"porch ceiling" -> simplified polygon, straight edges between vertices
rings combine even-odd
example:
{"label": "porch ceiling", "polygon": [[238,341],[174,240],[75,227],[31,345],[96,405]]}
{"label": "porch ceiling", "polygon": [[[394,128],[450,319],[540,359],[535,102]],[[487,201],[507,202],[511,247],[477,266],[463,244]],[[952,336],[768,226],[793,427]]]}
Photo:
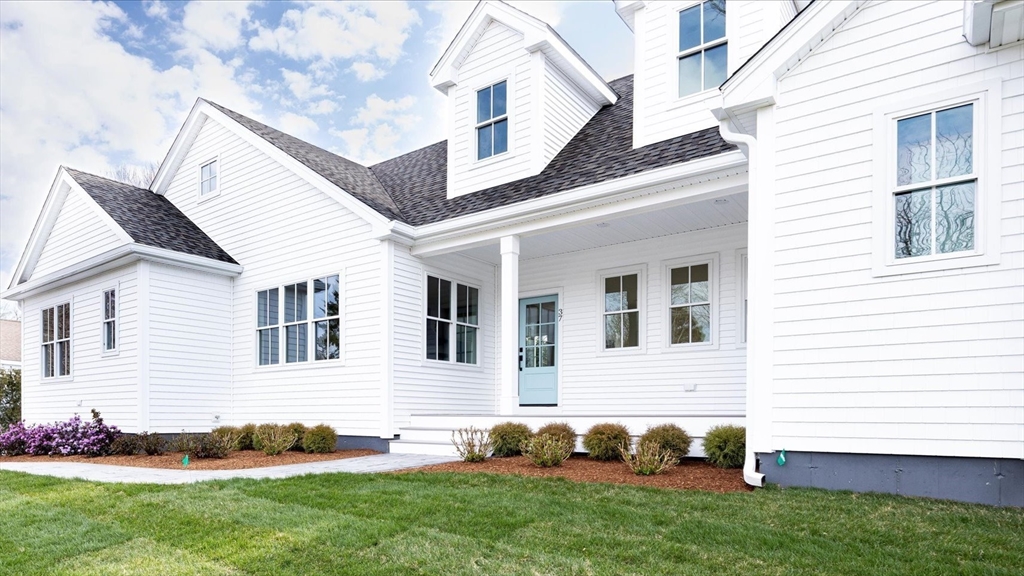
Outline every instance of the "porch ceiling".
{"label": "porch ceiling", "polygon": [[[607,218],[598,222],[590,222],[576,226],[522,237],[520,247],[520,259],[524,260],[580,251],[605,246],[742,223],[747,221],[747,192],[742,192],[715,199],[710,199],[612,219]],[[500,255],[497,243],[490,245],[467,249],[460,253],[496,265],[500,264]]]}

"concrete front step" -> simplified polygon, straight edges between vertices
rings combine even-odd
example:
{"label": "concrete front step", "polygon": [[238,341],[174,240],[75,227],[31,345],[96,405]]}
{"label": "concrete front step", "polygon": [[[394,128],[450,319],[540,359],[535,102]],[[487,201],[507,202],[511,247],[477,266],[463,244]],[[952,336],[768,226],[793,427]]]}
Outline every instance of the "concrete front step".
{"label": "concrete front step", "polygon": [[401,439],[391,441],[389,447],[390,453],[399,454],[409,454],[428,455],[458,457],[454,445],[449,441],[444,442],[424,441],[418,441]]}

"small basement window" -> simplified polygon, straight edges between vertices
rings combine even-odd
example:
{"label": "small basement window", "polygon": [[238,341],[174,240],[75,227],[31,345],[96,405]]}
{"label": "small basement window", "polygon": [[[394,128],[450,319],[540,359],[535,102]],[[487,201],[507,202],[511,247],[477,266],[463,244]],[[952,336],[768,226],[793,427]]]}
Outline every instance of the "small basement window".
{"label": "small basement window", "polygon": [[507,91],[507,82],[503,81],[477,91],[477,123],[476,127],[477,159],[480,160],[507,152],[508,148],[508,138]]}
{"label": "small basement window", "polygon": [[718,87],[727,79],[726,4],[725,0],[708,0],[678,12],[678,52],[676,56],[678,71],[678,96],[682,97]]}

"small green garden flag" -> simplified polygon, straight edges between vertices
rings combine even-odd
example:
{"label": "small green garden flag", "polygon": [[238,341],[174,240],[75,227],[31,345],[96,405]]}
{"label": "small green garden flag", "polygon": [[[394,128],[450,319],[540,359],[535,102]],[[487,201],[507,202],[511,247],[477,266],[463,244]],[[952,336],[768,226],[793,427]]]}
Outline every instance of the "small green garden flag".
{"label": "small green garden flag", "polygon": [[780,453],[777,459],[777,462],[778,466],[784,466],[786,462],[785,450],[783,449]]}
{"label": "small green garden flag", "polygon": [[190,462],[189,455],[185,454],[182,460],[182,465],[187,468]]}

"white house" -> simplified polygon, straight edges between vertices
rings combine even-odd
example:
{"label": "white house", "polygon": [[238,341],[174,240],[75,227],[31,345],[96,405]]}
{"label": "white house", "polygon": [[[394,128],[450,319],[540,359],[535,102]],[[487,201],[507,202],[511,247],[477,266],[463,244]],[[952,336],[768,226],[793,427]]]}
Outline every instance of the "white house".
{"label": "white house", "polygon": [[407,452],[448,451],[451,429],[516,419],[533,425],[566,420],[581,432],[595,422],[620,421],[639,434],[649,425],[674,421],[698,438],[717,423],[745,424],[748,432],[747,481],[895,492],[1021,506],[1024,497],[1024,2],[1014,1],[918,2],[693,0],[654,2],[616,0],[613,7],[635,33],[635,75],[607,82],[546,24],[500,2],[480,2],[428,77],[448,99],[447,140],[366,168],[206,100],[196,102],[148,191],[66,168],[60,169],[5,297],[23,302],[24,415],[30,421],[55,420],[94,408],[126,431],[174,432],[249,422],[327,422],[339,430],[344,444]]}

